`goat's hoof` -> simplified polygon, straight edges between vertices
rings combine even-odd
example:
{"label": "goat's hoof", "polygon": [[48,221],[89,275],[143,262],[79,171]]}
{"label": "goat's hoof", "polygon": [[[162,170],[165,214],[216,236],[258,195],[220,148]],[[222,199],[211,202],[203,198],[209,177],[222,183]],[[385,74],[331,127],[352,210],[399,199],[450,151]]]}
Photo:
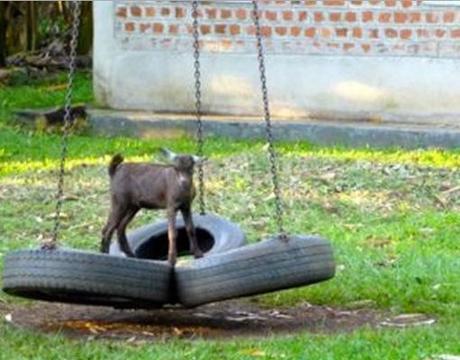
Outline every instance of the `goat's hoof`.
{"label": "goat's hoof", "polygon": [[169,257],[168,260],[169,264],[174,267],[177,261],[176,257]]}

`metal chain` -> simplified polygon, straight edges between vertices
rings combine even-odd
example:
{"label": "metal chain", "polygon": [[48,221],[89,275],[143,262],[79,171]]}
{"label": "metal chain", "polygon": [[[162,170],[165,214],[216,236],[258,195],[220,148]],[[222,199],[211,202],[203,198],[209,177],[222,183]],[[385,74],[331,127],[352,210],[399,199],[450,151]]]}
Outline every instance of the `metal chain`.
{"label": "metal chain", "polygon": [[283,207],[278,177],[277,154],[274,145],[274,140],[272,128],[271,118],[267,85],[266,70],[264,56],[264,52],[260,22],[258,4],[258,0],[252,0],[253,8],[253,16],[256,33],[258,57],[260,76],[262,94],[264,109],[264,117],[266,125],[266,136],[268,143],[268,148],[273,187],[273,191],[275,198],[275,204],[276,218],[280,239],[287,240],[287,236],[283,224]]}
{"label": "metal chain", "polygon": [[63,199],[63,193],[65,169],[65,165],[68,149],[68,139],[73,120],[72,117],[72,103],[73,87],[76,68],[76,55],[79,31],[81,8],[81,2],[78,0],[73,0],[73,20],[71,33],[70,49],[68,67],[68,79],[64,110],[64,123],[61,144],[61,152],[59,173],[56,205],[55,210],[55,221],[51,241],[46,241],[42,244],[42,248],[51,250],[56,248],[57,244],[59,231],[61,226],[61,220],[60,222]]}
{"label": "metal chain", "polygon": [[[204,144],[203,133],[202,110],[201,95],[201,83],[200,60],[199,28],[198,17],[198,12],[199,0],[193,0],[192,3],[193,30],[194,66],[195,90],[195,103],[197,127],[197,154],[199,157],[203,157],[203,148]],[[198,197],[200,212],[203,216],[205,213],[204,174],[203,167],[203,163],[199,161],[198,166],[199,187],[198,185]]]}

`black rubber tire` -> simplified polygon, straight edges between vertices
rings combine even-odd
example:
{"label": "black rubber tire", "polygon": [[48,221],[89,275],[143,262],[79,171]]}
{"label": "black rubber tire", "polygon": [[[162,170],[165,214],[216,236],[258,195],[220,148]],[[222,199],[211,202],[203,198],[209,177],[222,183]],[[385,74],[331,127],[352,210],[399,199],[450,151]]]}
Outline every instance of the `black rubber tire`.
{"label": "black rubber tire", "polygon": [[[245,235],[237,225],[221,217],[211,214],[204,215],[193,215],[193,221],[196,229],[198,246],[203,252],[207,256],[224,252],[245,245]],[[166,220],[141,227],[127,234],[128,241],[131,248],[138,258],[157,260],[163,260],[167,259],[168,246],[167,235],[167,231],[168,225]],[[178,233],[177,244],[179,256],[184,255],[190,255],[189,248],[188,238],[186,234],[184,222],[181,216],[178,216],[176,226]],[[123,255],[119,247],[118,242],[114,239],[109,250],[111,255]]]}
{"label": "black rubber tire", "polygon": [[7,254],[5,258],[3,276],[3,291],[12,295],[41,300],[72,303],[77,304],[106,305],[120,308],[155,308],[171,301],[175,292],[173,288],[172,279],[173,269],[168,263],[164,262],[141,260],[73,250],[63,250],[59,249],[54,251],[36,250],[21,250]]}
{"label": "black rubber tire", "polygon": [[215,255],[177,265],[175,271],[176,283],[179,303],[187,307],[192,307],[211,302],[269,292],[316,283],[332,278],[335,273],[335,264],[332,249],[328,241],[318,237],[306,236],[295,236],[290,238],[289,242],[283,242],[276,238]]}

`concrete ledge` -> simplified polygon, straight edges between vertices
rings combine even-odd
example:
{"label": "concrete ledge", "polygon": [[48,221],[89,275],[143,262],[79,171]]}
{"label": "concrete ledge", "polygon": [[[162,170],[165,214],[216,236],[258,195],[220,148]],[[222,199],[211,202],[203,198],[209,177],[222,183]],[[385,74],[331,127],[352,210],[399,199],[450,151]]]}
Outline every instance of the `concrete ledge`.
{"label": "concrete ledge", "polygon": [[[415,148],[437,147],[442,148],[455,148],[460,147],[460,129],[456,126],[447,126],[441,127],[428,124],[407,123],[403,124],[389,123],[374,123],[363,121],[341,121],[291,120],[273,119],[275,139],[280,140],[295,141],[302,140],[321,145],[343,145],[357,147],[392,147]],[[196,123],[192,115],[164,114],[107,110],[88,110],[88,119],[91,133],[106,136],[128,136],[146,138],[168,138],[196,134]],[[242,139],[263,139],[265,135],[265,127],[261,117],[232,117],[208,116],[204,119],[204,131],[207,136],[218,136]]]}

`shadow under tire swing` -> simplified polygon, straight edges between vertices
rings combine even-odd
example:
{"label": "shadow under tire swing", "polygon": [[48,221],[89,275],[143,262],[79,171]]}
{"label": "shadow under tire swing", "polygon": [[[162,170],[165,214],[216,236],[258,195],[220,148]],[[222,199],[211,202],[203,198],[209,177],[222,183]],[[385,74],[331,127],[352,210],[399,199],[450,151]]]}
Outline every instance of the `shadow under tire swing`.
{"label": "shadow under tire swing", "polygon": [[[283,228],[283,209],[278,178],[277,156],[274,145],[267,86],[266,80],[264,54],[259,17],[259,13],[257,0],[252,0],[254,22],[256,33],[259,66],[269,157],[275,203],[275,217],[277,222],[279,234],[261,242],[192,261],[176,266],[174,274],[177,290],[178,302],[187,307],[192,307],[212,302],[252,295],[266,293],[289,288],[303,286],[327,280],[335,276],[335,263],[331,244],[326,240],[317,236],[299,235],[288,235]],[[192,1],[195,33],[195,51],[198,51],[197,11],[198,1]]]}

